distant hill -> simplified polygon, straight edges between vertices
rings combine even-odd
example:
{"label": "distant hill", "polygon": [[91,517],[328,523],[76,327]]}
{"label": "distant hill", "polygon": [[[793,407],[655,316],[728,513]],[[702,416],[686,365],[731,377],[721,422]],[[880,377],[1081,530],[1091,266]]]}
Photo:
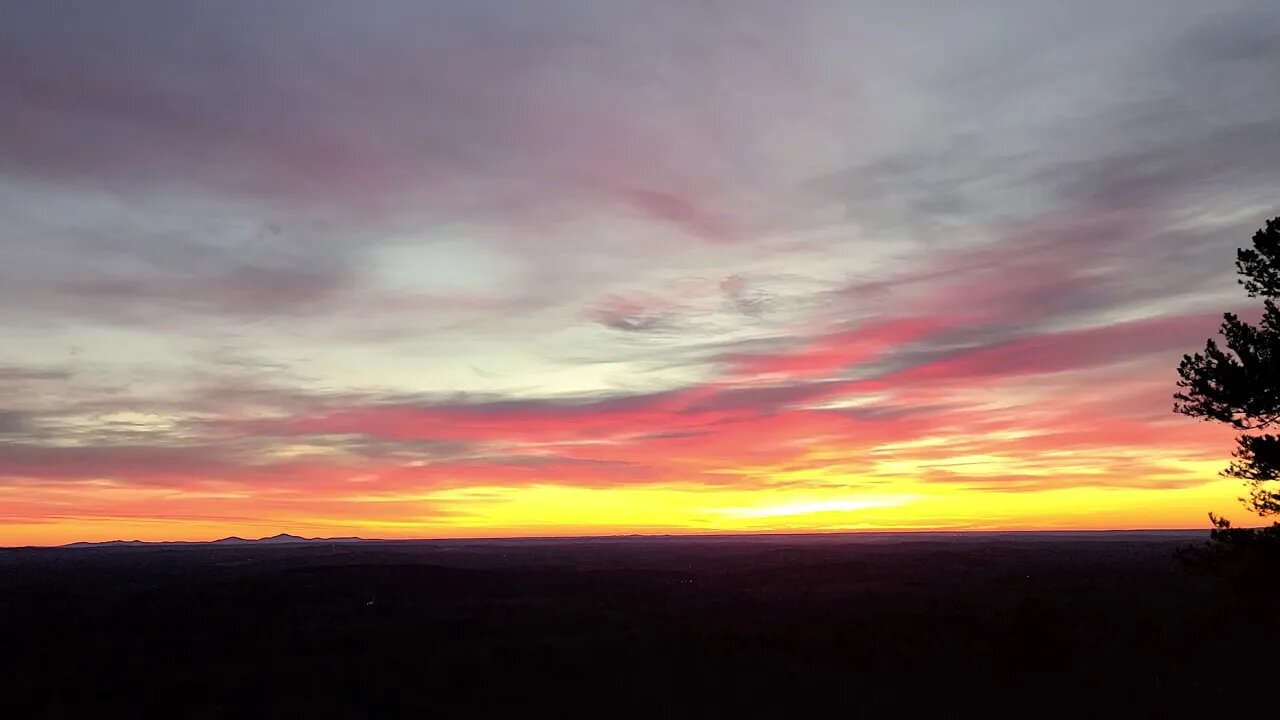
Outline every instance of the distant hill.
{"label": "distant hill", "polygon": [[308,538],[285,533],[281,533],[273,536],[256,539],[249,539],[233,536],[207,542],[195,541],[165,541],[115,540],[99,542],[75,542],[61,546],[66,548],[89,547],[137,546],[206,545],[276,545],[287,544],[364,542],[365,539],[357,537]]}
{"label": "distant hill", "polygon": [[1099,541],[1139,541],[1162,542],[1170,540],[1197,541],[1207,539],[1208,531],[1204,529],[1177,530],[1083,530],[1009,531],[968,530],[948,531],[870,531],[815,533],[747,533],[652,535],[640,534],[609,536],[530,537],[383,539],[352,537],[307,538],[286,533],[255,539],[232,536],[211,541],[164,541],[116,540],[101,542],[76,542],[58,546],[66,548],[101,547],[199,546],[214,545],[247,546],[320,544],[375,542],[418,543],[454,543],[472,545],[499,544],[541,545],[556,544],[684,544],[705,542],[742,544],[787,542],[794,544],[818,545],[873,544],[915,542],[982,543],[1005,541],[1022,542]]}
{"label": "distant hill", "polygon": [[61,547],[80,547],[103,546],[131,546],[153,544],[159,543],[149,543],[138,540],[111,540],[113,541],[95,542],[83,542],[85,541],[69,543]]}

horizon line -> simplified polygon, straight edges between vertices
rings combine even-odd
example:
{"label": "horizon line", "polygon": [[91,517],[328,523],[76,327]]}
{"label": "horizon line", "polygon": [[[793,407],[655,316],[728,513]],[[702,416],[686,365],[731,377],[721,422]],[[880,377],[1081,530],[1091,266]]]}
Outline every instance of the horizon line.
{"label": "horizon line", "polygon": [[1207,536],[1210,528],[1114,528],[1092,529],[1052,528],[1024,529],[950,529],[946,528],[930,529],[912,528],[908,529],[888,529],[784,531],[721,531],[706,533],[646,533],[559,535],[531,535],[452,537],[377,538],[355,536],[307,537],[283,531],[275,534],[252,538],[230,535],[208,540],[163,540],[115,539],[100,541],[75,541],[54,545],[26,545],[0,546],[0,550],[39,549],[71,549],[116,544],[165,545],[212,545],[226,540],[237,539],[251,545],[282,536],[298,538],[300,543],[420,543],[424,542],[447,543],[521,541],[628,540],[659,539],[706,539],[744,537],[770,538],[836,536],[905,535],[1032,535],[1067,534],[1091,535],[1148,533],[1153,534],[1182,534],[1201,533]]}

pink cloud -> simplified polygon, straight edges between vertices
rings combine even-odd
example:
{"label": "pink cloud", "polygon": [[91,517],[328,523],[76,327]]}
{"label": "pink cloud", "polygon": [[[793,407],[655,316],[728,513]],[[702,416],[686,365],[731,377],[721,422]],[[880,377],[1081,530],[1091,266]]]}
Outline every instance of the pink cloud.
{"label": "pink cloud", "polygon": [[654,219],[669,223],[683,230],[692,237],[717,242],[730,242],[738,238],[738,233],[730,219],[723,215],[709,211],[674,193],[645,189],[632,189],[624,192],[623,197],[645,215]]}
{"label": "pink cloud", "polygon": [[740,378],[750,378],[763,375],[794,379],[806,379],[829,377],[842,371],[873,361],[926,336],[956,325],[956,320],[930,317],[920,317],[878,321],[854,330],[819,336],[796,350],[776,353],[733,354],[719,358],[730,366],[730,376]]}

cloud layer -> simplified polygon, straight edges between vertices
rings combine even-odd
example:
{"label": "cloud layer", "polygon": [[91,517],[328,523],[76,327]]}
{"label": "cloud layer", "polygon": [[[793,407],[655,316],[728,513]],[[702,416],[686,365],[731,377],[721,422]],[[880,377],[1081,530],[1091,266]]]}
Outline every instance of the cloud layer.
{"label": "cloud layer", "polygon": [[0,10],[0,543],[228,534],[262,527],[403,535],[886,527],[1187,526],[1233,502],[1237,489],[1214,478],[1230,445],[1222,434],[1169,413],[1175,363],[1215,329],[1217,312],[1249,309],[1231,278],[1232,249],[1280,208],[1280,96],[1272,90],[1280,69],[1279,12],[1270,2],[985,3],[955,9],[920,3],[633,2],[390,0],[361,4],[234,0],[211,6],[135,0],[108,4],[45,2]]}

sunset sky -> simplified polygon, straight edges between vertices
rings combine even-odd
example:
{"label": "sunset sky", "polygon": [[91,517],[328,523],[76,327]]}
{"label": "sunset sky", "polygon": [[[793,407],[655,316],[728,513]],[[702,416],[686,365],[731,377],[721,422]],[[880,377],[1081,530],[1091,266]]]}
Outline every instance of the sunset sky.
{"label": "sunset sky", "polygon": [[1248,523],[1239,482],[1218,477],[1232,449],[1231,432],[1172,413],[1178,359],[1212,335],[1224,310],[1257,315],[1233,278],[1234,249],[1280,209],[1280,3],[1193,0],[965,3],[723,0],[58,2],[0,4],[0,545],[267,535],[428,537],[752,531],[1206,527],[1210,509]]}

